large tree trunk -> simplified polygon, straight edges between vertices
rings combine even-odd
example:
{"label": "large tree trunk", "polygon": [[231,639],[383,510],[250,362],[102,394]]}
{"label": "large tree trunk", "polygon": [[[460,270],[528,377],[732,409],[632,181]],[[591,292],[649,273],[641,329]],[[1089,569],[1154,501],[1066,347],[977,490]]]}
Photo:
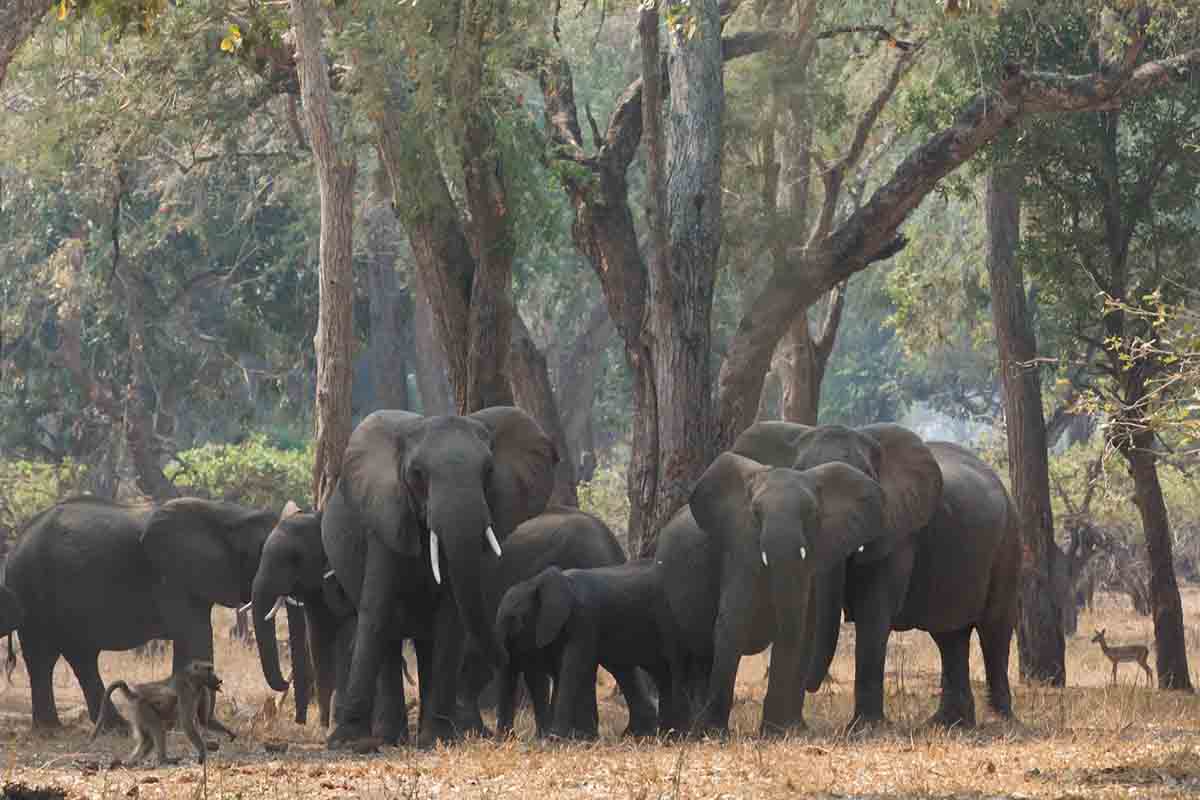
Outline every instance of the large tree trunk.
{"label": "large tree trunk", "polygon": [[[657,228],[662,238],[650,270],[651,348],[657,404],[659,463],[657,490],[645,515],[638,552],[645,557],[654,553],[658,531],[688,499],[693,484],[715,455],[711,368],[711,310],[721,233],[721,177],[723,146],[724,83],[718,0],[701,0],[688,6],[695,30],[690,35],[677,30],[668,34],[669,109],[664,140],[655,137],[647,124],[647,163],[663,163],[665,176],[658,208],[666,211]],[[643,84],[649,87],[657,76],[659,57],[655,49],[652,60],[643,55]],[[660,112],[648,93],[643,115],[650,120]]]}
{"label": "large tree trunk", "polygon": [[413,332],[417,385],[420,396],[422,413],[426,415],[443,415],[453,413],[452,391],[447,372],[445,352],[436,335],[433,315],[428,296],[422,287],[420,270],[414,270],[412,279],[413,293]]}
{"label": "large tree trunk", "polygon": [[1062,687],[1066,679],[1062,615],[1053,580],[1059,551],[1055,543],[1049,484],[1047,445],[1034,331],[1026,309],[1023,273],[1016,256],[1019,240],[1021,174],[1009,167],[995,167],[987,178],[985,203],[988,240],[988,268],[991,285],[993,321],[999,349],[999,363],[1003,385],[1011,484],[1020,522],[1023,555],[1018,636],[1020,672],[1023,678]]}
{"label": "large tree trunk", "polygon": [[[1134,484],[1135,502],[1141,517],[1150,567],[1150,601],[1155,633],[1156,669],[1160,689],[1193,690],[1189,671],[1183,615],[1173,561],[1172,542],[1168,514],[1158,477],[1153,433],[1143,427],[1131,436],[1119,440],[1118,447],[1128,463]],[[1134,394],[1144,394],[1144,387]]]}
{"label": "large tree trunk", "polygon": [[368,353],[374,396],[374,407],[362,409],[366,412],[377,409],[412,409],[407,379],[408,367],[405,356],[409,349],[406,345],[411,326],[405,312],[405,299],[396,270],[397,249],[399,244],[391,234],[397,224],[389,208],[377,203],[371,206],[365,214],[367,277],[370,325],[369,330]]}
{"label": "large tree trunk", "polygon": [[312,498],[317,508],[322,508],[336,484],[351,428],[353,277],[352,269],[353,205],[356,165],[353,158],[342,159],[331,118],[330,83],[321,50],[321,23],[316,0],[291,0],[291,16],[295,31],[303,108],[312,149],[317,161],[320,205],[319,284],[319,312],[315,345],[317,364],[316,419],[316,447]]}
{"label": "large tree trunk", "polygon": [[565,435],[544,355],[533,340],[520,314],[513,314],[512,352],[509,359],[512,389],[518,406],[534,417],[554,443],[559,459],[555,469],[555,481],[550,503],[578,507],[574,462]]}
{"label": "large tree trunk", "polygon": [[593,412],[596,376],[600,358],[614,334],[614,327],[604,304],[600,303],[594,307],[584,327],[570,346],[559,351],[555,373],[555,381],[558,388],[559,408],[569,453],[575,460],[578,481],[590,481],[595,465],[595,453],[596,447]]}

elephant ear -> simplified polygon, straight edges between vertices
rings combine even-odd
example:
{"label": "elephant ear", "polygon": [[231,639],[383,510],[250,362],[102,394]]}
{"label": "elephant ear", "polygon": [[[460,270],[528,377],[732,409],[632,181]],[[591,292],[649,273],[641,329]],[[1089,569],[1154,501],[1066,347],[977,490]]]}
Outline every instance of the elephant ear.
{"label": "elephant ear", "polygon": [[569,618],[576,601],[576,597],[566,577],[558,567],[548,567],[535,578],[537,586],[537,607],[535,627],[535,644],[540,649],[546,647],[558,637]]}
{"label": "elephant ear", "polygon": [[751,486],[757,478],[766,473],[770,468],[756,461],[731,452],[724,452],[716,458],[704,472],[693,488],[689,501],[693,517],[699,526],[718,541],[725,541],[730,537],[746,535],[756,527],[751,506]]}
{"label": "elephant ear", "polygon": [[832,462],[811,468],[800,473],[818,500],[820,533],[809,537],[814,568],[824,570],[840,565],[855,552],[881,538],[887,538],[883,525],[884,495],[880,485],[858,469],[840,462]]}
{"label": "elephant ear", "polygon": [[735,453],[763,464],[775,467],[793,467],[796,457],[798,442],[814,428],[804,425],[778,421],[767,421],[753,424],[737,437],[731,450]]}
{"label": "elephant ear", "polygon": [[862,556],[862,560],[871,560],[885,556],[898,540],[923,528],[930,522],[941,500],[943,481],[942,473],[931,450],[918,435],[904,427],[893,424],[876,424],[858,428],[859,432],[871,437],[879,444],[881,453],[877,479],[883,491],[883,523],[891,536],[868,547]]}
{"label": "elephant ear", "polygon": [[417,521],[401,469],[409,439],[423,425],[424,417],[406,411],[384,410],[374,412],[361,421],[352,433],[345,452],[339,483],[344,498],[366,529],[399,555],[416,558],[421,556],[421,543],[417,534]]}
{"label": "elephant ear", "polygon": [[470,417],[486,426],[492,435],[493,472],[486,488],[486,495],[496,533],[502,538],[506,537],[521,523],[541,513],[547,505],[554,486],[554,471],[559,457],[553,443],[531,416],[518,408],[507,406],[493,406],[474,413]]}

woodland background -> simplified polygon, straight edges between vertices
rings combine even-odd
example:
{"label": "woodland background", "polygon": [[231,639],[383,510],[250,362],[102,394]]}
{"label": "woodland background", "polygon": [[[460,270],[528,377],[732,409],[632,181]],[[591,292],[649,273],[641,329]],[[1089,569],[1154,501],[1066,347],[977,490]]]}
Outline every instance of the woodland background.
{"label": "woodland background", "polygon": [[1177,577],[1200,569],[1197,461],[1200,246],[1200,17],[1190,2],[872,1],[486,2],[164,0],[4,1],[0,8],[0,530],[9,541],[25,519],[60,496],[82,491],[124,499],[193,493],[278,509],[289,499],[320,506],[352,424],[379,407],[448,414],[513,401],[541,420],[563,454],[556,497],[601,514],[636,553],[645,553],[704,465],[755,418],[856,425],[893,420],[982,452],[1009,481],[1025,521],[1026,572],[1020,649],[1022,674],[1054,683],[1064,681],[1063,632],[1078,589],[1105,583],[1154,619],[1160,686],[1190,689]]}

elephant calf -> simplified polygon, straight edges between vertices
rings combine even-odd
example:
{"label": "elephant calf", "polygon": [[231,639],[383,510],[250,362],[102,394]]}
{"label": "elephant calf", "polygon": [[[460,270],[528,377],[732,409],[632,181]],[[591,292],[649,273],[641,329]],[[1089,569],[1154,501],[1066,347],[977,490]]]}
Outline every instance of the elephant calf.
{"label": "elephant calf", "polygon": [[594,707],[596,668],[603,665],[610,672],[633,674],[632,668],[642,667],[654,678],[659,694],[659,731],[682,730],[681,654],[663,589],[661,569],[650,559],[606,567],[563,570],[553,566],[508,590],[498,605],[495,635],[506,659],[518,654],[525,659],[538,650],[557,665],[550,732],[554,737],[595,738],[595,719],[588,719],[580,710]]}

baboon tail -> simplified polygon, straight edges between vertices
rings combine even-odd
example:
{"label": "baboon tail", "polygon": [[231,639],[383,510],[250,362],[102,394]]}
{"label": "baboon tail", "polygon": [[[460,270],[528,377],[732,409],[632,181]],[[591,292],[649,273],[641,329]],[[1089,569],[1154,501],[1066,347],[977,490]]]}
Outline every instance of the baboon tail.
{"label": "baboon tail", "polygon": [[106,721],[108,710],[111,706],[111,698],[114,691],[118,689],[122,690],[127,699],[133,700],[138,698],[138,694],[130,688],[126,682],[122,680],[118,680],[109,685],[102,699],[100,709],[94,730],[89,738],[89,742],[94,741],[103,727]]}

